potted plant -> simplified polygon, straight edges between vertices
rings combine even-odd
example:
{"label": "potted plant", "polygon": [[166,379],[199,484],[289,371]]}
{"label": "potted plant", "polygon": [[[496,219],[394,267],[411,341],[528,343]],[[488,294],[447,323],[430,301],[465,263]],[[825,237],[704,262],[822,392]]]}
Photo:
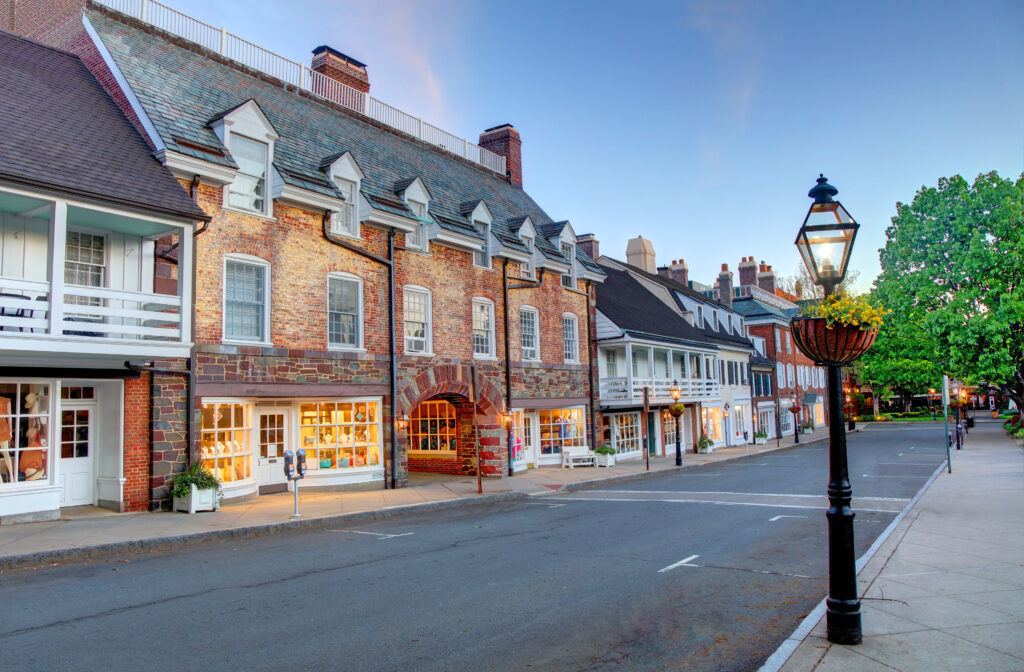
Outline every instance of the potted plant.
{"label": "potted plant", "polygon": [[810,422],[804,422],[803,427],[804,433],[812,435],[814,434],[814,425]]}
{"label": "potted plant", "polygon": [[608,444],[603,444],[594,451],[595,453],[596,466],[611,467],[615,465],[615,459],[616,453],[615,449]]}
{"label": "potted plant", "polygon": [[760,430],[754,433],[755,445],[765,445],[767,442],[768,436],[767,432],[763,430]]}
{"label": "potted plant", "polygon": [[192,514],[198,511],[212,511],[219,508],[218,492],[220,488],[220,483],[209,470],[203,467],[201,463],[195,461],[183,471],[174,476],[172,481],[171,490],[173,501],[173,511],[185,511]]}
{"label": "potted plant", "polygon": [[702,434],[700,438],[697,443],[698,453],[709,454],[713,452],[713,443],[706,434]]}
{"label": "potted plant", "polygon": [[843,294],[831,294],[818,303],[809,304],[804,308],[802,316],[794,318],[791,325],[793,338],[800,351],[820,365],[847,366],[864,354],[875,341],[887,310],[874,305],[865,297],[853,297]]}

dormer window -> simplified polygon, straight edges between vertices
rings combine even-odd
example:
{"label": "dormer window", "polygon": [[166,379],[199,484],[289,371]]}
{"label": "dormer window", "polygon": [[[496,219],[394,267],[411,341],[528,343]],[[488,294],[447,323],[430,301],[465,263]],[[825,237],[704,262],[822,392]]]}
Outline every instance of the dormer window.
{"label": "dormer window", "polygon": [[711,326],[714,331],[718,331],[719,322],[718,321],[718,311],[714,309],[712,311]]}
{"label": "dormer window", "polygon": [[563,287],[576,289],[576,268],[575,251],[574,247],[571,243],[561,242],[561,249],[562,255],[567,259],[569,266],[569,271],[561,276],[561,283]]}
{"label": "dormer window", "polygon": [[413,231],[406,234],[406,247],[419,250],[425,249],[425,223],[427,215],[427,204],[421,202],[410,200],[407,205],[417,220],[417,223]]}
{"label": "dormer window", "polygon": [[527,251],[528,260],[521,265],[521,274],[523,278],[534,279],[534,238],[526,235],[521,238],[523,244]]}
{"label": "dormer window", "polygon": [[266,215],[267,207],[267,177],[269,170],[269,144],[240,135],[231,134],[230,142],[230,150],[239,168],[235,181],[229,186],[229,206]]}
{"label": "dormer window", "polygon": [[704,310],[702,306],[698,305],[696,308],[696,320],[698,328],[705,328]]}
{"label": "dormer window", "polygon": [[490,239],[490,226],[482,222],[474,222],[475,226],[479,228],[482,232],[483,237],[482,248],[473,252],[473,264],[478,267],[489,269],[491,268],[491,258],[489,241]]}
{"label": "dormer window", "polygon": [[343,202],[334,217],[332,233],[353,237],[359,237],[356,209],[356,199],[357,187],[355,182],[338,176],[334,182]]}

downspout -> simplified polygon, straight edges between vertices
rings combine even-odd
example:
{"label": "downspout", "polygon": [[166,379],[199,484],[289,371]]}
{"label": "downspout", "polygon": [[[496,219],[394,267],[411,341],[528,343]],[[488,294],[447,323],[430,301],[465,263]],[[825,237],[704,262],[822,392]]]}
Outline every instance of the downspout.
{"label": "downspout", "polygon": [[[390,375],[389,380],[389,392],[391,403],[391,420],[389,432],[391,447],[391,466],[390,485],[391,489],[397,488],[397,443],[398,439],[396,430],[397,412],[397,355],[396,332],[395,295],[394,239],[395,235],[394,229],[388,230],[388,257],[381,257],[353,244],[333,238],[329,232],[330,211],[325,211],[322,220],[322,235],[325,240],[388,268],[388,314]],[[388,478],[384,479],[384,488],[388,490]]]}
{"label": "downspout", "polygon": [[[505,359],[506,412],[511,419],[512,408],[511,365],[510,337],[509,330],[510,323],[509,308],[508,257],[503,259],[502,269],[503,273],[503,301],[504,323]],[[509,457],[507,470],[509,478],[514,475],[514,471],[512,458],[513,432],[512,424],[510,420],[506,429],[507,453]]]}
{"label": "downspout", "polygon": [[598,429],[596,425],[596,414],[597,396],[594,389],[594,367],[596,363],[594,358],[596,347],[592,348],[592,343],[596,345],[596,336],[592,331],[591,304],[590,294],[593,287],[593,282],[588,282],[586,295],[587,299],[586,305],[588,345],[588,381],[590,392],[591,401],[590,406],[590,423],[592,435],[591,451],[597,447],[598,439]]}

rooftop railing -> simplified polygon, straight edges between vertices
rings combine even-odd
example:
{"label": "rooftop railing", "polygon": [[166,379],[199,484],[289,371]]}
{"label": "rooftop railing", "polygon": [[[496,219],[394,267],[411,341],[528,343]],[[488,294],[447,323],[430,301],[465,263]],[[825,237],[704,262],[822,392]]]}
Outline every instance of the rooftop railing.
{"label": "rooftop railing", "polygon": [[204,47],[240,64],[261,72],[421,140],[436,147],[489,169],[503,176],[506,174],[506,158],[469,141],[449,133],[367,94],[324,75],[299,62],[287,58],[227,31],[180,12],[156,0],[93,0],[98,4],[141,21],[183,39]]}

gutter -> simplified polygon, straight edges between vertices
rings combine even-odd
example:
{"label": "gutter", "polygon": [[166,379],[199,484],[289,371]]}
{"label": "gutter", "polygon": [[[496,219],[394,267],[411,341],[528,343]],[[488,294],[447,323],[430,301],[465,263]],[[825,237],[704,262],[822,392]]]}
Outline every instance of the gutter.
{"label": "gutter", "polygon": [[[511,364],[510,337],[509,330],[510,323],[509,310],[509,300],[508,293],[510,288],[508,280],[508,258],[504,258],[502,263],[503,279],[504,338],[505,344],[505,376],[506,398],[506,412],[511,414],[512,409]],[[513,430],[511,420],[506,432],[508,461],[508,476],[512,477],[514,473],[512,458]]]}
{"label": "gutter", "polygon": [[[596,425],[596,407],[598,403],[598,396],[595,392],[594,385],[594,368],[598,363],[595,358],[597,351],[597,341],[596,334],[592,332],[591,303],[590,294],[593,287],[593,281],[588,281],[586,297],[588,352],[588,382],[591,400],[590,407],[590,420],[593,442],[591,446],[592,451],[597,446],[598,438],[598,429]],[[627,363],[628,367],[633,364]],[[650,449],[644,447],[645,451]]]}
{"label": "gutter", "polygon": [[[329,230],[330,211],[325,211],[322,220],[322,235],[325,240],[388,268],[388,319],[389,341],[389,391],[391,406],[391,420],[389,428],[391,462],[390,489],[397,489],[397,445],[398,439],[396,430],[397,414],[397,359],[395,297],[395,276],[394,259],[395,247],[394,243],[395,233],[394,228],[388,228],[388,257],[382,257],[353,244],[331,237]],[[384,488],[388,490],[388,478],[384,479]]]}

